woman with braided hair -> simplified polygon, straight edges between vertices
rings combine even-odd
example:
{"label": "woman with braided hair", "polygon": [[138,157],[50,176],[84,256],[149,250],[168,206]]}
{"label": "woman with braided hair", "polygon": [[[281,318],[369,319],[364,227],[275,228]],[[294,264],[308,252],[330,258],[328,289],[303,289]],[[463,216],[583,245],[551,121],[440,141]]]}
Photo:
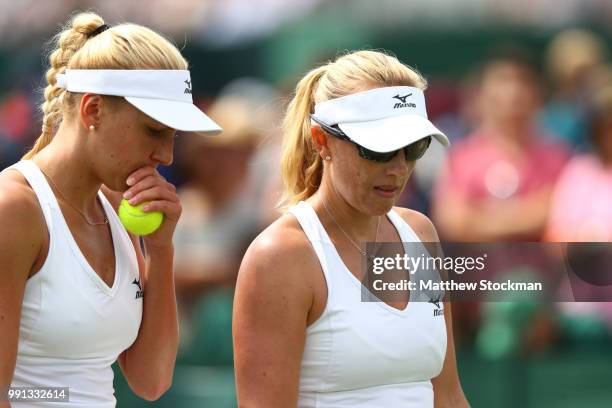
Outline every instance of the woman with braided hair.
{"label": "woman with braided hair", "polygon": [[[173,186],[158,173],[155,167],[172,163],[175,130],[214,133],[221,129],[193,105],[188,64],[172,43],[150,29],[130,23],[109,28],[97,14],[84,13],[76,15],[56,37],[57,49],[51,53],[44,97],[42,134],[24,159],[0,173],[0,219],[4,228],[0,238],[0,389],[0,407],[11,406],[5,397],[21,387],[69,387],[69,399],[51,404],[55,407],[71,406],[105,408],[115,407],[112,365],[116,360],[134,392],[147,400],[157,399],[171,384],[178,339],[176,304],[173,280],[173,257],[172,234],[182,209]],[[138,238],[127,233],[115,212],[122,197],[134,205],[147,202],[143,211],[162,211],[166,219],[157,231],[143,238],[144,256]],[[41,397],[18,405],[30,407],[50,406]]]}

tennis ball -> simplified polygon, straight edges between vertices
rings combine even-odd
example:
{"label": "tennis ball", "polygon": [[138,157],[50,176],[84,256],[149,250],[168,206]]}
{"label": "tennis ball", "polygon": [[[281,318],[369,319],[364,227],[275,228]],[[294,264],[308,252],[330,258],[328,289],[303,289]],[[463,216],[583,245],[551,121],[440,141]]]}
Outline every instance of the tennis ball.
{"label": "tennis ball", "polygon": [[130,232],[136,235],[141,236],[148,235],[156,231],[161,225],[163,221],[164,215],[163,213],[158,211],[148,212],[144,212],[141,207],[147,203],[142,203],[136,206],[132,206],[127,200],[123,199],[120,204],[118,213],[121,221],[125,228]]}

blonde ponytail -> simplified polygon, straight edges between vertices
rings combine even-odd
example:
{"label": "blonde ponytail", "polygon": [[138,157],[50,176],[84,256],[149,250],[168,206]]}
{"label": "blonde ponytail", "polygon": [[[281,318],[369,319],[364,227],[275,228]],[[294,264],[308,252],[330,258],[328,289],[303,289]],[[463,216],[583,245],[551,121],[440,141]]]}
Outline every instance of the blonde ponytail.
{"label": "blonde ponytail", "polygon": [[295,94],[288,106],[283,125],[284,135],[281,162],[281,174],[284,185],[283,203],[285,209],[290,206],[313,195],[318,189],[321,183],[323,172],[323,162],[312,141],[310,116],[316,103],[376,87],[391,86],[412,86],[425,89],[427,84],[424,78],[415,70],[403,64],[395,57],[379,51],[357,51],[340,57],[336,60],[307,73],[297,84]]}
{"label": "blonde ponytail", "polygon": [[51,142],[55,131],[62,119],[62,104],[65,90],[56,86],[58,74],[64,73],[72,56],[83,46],[92,32],[105,22],[102,18],[92,13],[83,13],[75,16],[72,20],[55,38],[58,47],[50,54],[49,59],[50,66],[46,73],[47,85],[44,90],[44,102],[42,106],[43,117],[42,122],[42,132],[32,149],[24,155],[22,159],[29,159],[33,157]]}
{"label": "blonde ponytail", "polygon": [[323,164],[316,150],[311,137],[310,115],[315,107],[314,94],[321,77],[326,74],[326,66],[322,66],[311,71],[299,82],[296,88],[296,94],[288,106],[286,115],[283,122],[284,138],[281,162],[281,173],[285,189],[283,200],[293,204],[310,196],[318,189],[321,181]]}

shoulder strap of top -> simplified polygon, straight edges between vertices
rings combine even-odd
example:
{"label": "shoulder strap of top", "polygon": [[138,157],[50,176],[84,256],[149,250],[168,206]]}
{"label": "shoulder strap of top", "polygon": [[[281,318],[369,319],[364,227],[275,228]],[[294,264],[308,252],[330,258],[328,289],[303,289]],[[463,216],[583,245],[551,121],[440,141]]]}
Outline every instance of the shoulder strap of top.
{"label": "shoulder strap of top", "polygon": [[15,170],[20,172],[31,186],[37,197],[41,206],[49,230],[51,230],[52,224],[52,219],[50,209],[59,209],[59,204],[44,175],[37,165],[31,160],[24,160],[18,162],[4,170]]}
{"label": "shoulder strap of top", "polygon": [[116,274],[122,274],[124,269],[131,273],[131,269],[142,278],[138,264],[136,250],[128,232],[122,224],[115,209],[103,192],[99,189],[98,196],[106,214],[111,230],[115,251],[115,255],[118,259],[119,269],[116,270]]}
{"label": "shoulder strap of top", "polygon": [[421,241],[419,237],[405,220],[392,208],[387,214],[389,219],[393,224],[398,232],[403,243],[404,242],[419,242]]}
{"label": "shoulder strap of top", "polygon": [[116,210],[108,199],[102,191],[103,190],[98,190],[98,196],[106,214],[108,220],[111,226],[111,230],[114,237],[120,238],[120,239],[129,249],[128,253],[136,256],[134,245],[131,238],[129,234],[121,222]]}
{"label": "shoulder strap of top", "polygon": [[[431,256],[416,233],[410,226],[393,208],[387,215],[399,233],[401,239],[406,253],[418,256],[422,253]],[[445,290],[439,290],[419,289],[411,294],[411,299],[423,301],[427,301],[431,300],[436,301],[444,298]],[[435,270],[419,269],[413,276],[414,280],[441,282],[439,271]]]}
{"label": "shoulder strap of top", "polygon": [[328,302],[331,302],[333,298],[333,292],[332,288],[335,286],[332,281],[333,274],[331,272],[330,267],[333,271],[333,266],[340,258],[335,259],[333,254],[326,250],[327,243],[333,246],[316,213],[310,204],[304,201],[299,202],[288,211],[295,216],[304,232],[311,244],[316,254],[325,278],[328,290]]}
{"label": "shoulder strap of top", "polygon": [[325,232],[314,210],[311,205],[304,201],[301,201],[290,209],[289,212],[295,216],[310,242],[321,242],[332,243]]}

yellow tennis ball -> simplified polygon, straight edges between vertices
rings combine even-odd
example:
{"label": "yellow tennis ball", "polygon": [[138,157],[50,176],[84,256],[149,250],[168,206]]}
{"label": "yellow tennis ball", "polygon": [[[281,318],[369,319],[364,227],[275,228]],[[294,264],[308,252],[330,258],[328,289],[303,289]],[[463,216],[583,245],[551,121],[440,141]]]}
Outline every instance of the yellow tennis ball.
{"label": "yellow tennis ball", "polygon": [[148,235],[156,231],[161,225],[163,221],[164,215],[161,211],[144,212],[141,207],[147,203],[142,203],[136,206],[132,206],[127,200],[123,199],[120,204],[118,213],[121,221],[125,228],[130,232],[136,235],[141,236]]}

